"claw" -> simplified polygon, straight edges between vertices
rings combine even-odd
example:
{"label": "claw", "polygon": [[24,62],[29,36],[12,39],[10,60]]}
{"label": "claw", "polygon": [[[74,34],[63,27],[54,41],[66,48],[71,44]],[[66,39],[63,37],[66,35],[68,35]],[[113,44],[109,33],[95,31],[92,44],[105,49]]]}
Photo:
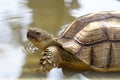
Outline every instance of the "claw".
{"label": "claw", "polygon": [[53,67],[56,67],[56,65],[57,64],[53,63]]}
{"label": "claw", "polygon": [[48,62],[46,60],[42,63],[44,65]]}
{"label": "claw", "polygon": [[48,60],[48,63],[50,64],[54,63],[50,60]]}
{"label": "claw", "polygon": [[47,56],[47,58],[53,58],[51,56]]}
{"label": "claw", "polygon": [[43,56],[42,59],[46,59],[47,57],[48,56]]}

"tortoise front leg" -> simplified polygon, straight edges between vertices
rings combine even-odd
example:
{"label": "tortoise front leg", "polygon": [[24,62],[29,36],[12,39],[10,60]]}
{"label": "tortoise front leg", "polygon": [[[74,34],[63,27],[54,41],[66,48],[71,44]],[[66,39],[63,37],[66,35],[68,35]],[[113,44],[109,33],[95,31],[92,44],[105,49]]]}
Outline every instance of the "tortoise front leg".
{"label": "tortoise front leg", "polygon": [[43,72],[47,72],[51,70],[52,68],[59,67],[60,63],[61,63],[61,59],[60,52],[59,48],[55,46],[52,46],[48,47],[45,51],[44,53],[43,51],[43,56],[40,60],[40,64],[39,62],[40,65],[38,71]]}

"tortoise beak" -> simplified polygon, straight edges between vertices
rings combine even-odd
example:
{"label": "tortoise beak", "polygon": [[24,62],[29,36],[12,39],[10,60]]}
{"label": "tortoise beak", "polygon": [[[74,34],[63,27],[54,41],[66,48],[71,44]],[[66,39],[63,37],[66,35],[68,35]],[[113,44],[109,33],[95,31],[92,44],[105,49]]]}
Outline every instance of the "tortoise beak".
{"label": "tortoise beak", "polygon": [[29,38],[33,39],[37,39],[37,33],[36,35],[37,28],[29,28],[28,33],[27,31],[27,36],[28,40]]}

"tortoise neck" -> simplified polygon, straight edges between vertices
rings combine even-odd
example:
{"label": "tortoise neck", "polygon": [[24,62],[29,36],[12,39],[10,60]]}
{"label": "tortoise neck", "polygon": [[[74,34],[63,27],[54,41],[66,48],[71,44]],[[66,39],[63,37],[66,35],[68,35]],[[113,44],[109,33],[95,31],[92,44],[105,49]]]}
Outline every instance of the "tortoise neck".
{"label": "tortoise neck", "polygon": [[52,36],[52,38],[46,43],[42,45],[42,50],[45,50],[47,47],[52,46],[57,46],[58,44],[56,40],[57,39]]}
{"label": "tortoise neck", "polygon": [[58,44],[55,37],[52,37],[52,38],[49,44],[47,45],[50,46],[54,46],[58,45]]}

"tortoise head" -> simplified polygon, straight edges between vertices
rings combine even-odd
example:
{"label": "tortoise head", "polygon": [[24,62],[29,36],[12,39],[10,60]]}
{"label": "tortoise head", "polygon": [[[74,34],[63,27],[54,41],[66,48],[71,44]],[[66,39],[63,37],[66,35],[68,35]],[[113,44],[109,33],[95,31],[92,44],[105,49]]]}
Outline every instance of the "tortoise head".
{"label": "tortoise head", "polygon": [[52,35],[46,31],[41,29],[35,28],[29,28],[28,33],[27,31],[27,36],[28,40],[32,42],[35,46],[43,50],[49,45],[51,44],[53,40],[52,39]]}

